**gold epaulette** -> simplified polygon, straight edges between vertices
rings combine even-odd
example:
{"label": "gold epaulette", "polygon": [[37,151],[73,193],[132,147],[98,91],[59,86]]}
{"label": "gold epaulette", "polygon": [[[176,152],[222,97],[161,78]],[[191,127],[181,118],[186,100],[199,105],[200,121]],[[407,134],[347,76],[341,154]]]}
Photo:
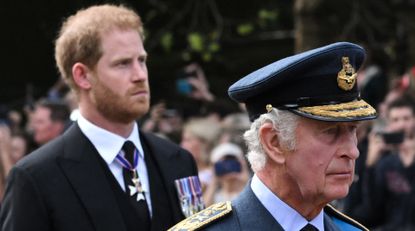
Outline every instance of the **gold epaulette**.
{"label": "gold epaulette", "polygon": [[187,218],[174,226],[167,231],[193,231],[198,229],[228,214],[232,211],[231,202],[229,201],[225,201],[227,202],[221,202],[213,205]]}
{"label": "gold epaulette", "polygon": [[325,208],[325,212],[330,215],[347,222],[352,225],[359,228],[364,231],[368,231],[370,230],[355,220],[344,214],[333,207],[332,205],[328,204],[327,204]]}

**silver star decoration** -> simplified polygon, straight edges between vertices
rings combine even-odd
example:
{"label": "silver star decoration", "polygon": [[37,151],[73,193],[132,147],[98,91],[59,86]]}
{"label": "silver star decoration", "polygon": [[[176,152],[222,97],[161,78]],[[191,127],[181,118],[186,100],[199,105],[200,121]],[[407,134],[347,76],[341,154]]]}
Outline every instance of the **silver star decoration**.
{"label": "silver star decoration", "polygon": [[129,187],[130,192],[130,196],[134,196],[132,195],[137,194],[137,198],[136,199],[137,201],[144,200],[145,200],[143,193],[144,192],[139,192],[137,188],[137,187],[129,185],[128,187]]}

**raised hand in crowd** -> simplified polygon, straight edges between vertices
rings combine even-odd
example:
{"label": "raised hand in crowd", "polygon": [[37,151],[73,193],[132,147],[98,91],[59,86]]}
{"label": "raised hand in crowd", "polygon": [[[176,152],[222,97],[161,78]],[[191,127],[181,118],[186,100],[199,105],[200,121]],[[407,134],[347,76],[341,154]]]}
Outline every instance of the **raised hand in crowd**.
{"label": "raised hand in crowd", "polygon": [[202,69],[198,64],[194,63],[193,63],[191,64],[190,64],[184,68],[186,73],[191,73],[195,74],[191,77],[187,78],[188,82],[192,85],[193,89],[194,90],[190,93],[190,97],[200,100],[204,101],[211,102],[215,99],[214,95],[210,92],[209,88],[209,84]]}

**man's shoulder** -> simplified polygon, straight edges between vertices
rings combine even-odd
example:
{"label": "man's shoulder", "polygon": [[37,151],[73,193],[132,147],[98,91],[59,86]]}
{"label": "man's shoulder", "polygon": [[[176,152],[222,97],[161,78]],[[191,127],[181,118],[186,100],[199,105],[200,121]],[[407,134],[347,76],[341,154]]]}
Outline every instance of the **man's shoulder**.
{"label": "man's shoulder", "polygon": [[368,231],[368,229],[358,222],[339,211],[332,206],[331,205],[327,205],[324,209],[324,211],[330,218],[336,226],[340,228],[340,230],[353,231],[360,231],[358,230],[364,231]]}
{"label": "man's shoulder", "polygon": [[185,231],[204,230],[208,230],[212,231],[217,230],[228,230],[226,231],[236,230],[237,226],[238,225],[234,225],[235,220],[234,211],[232,210],[231,201],[225,202],[220,202],[209,207],[189,217],[172,227],[167,231]]}

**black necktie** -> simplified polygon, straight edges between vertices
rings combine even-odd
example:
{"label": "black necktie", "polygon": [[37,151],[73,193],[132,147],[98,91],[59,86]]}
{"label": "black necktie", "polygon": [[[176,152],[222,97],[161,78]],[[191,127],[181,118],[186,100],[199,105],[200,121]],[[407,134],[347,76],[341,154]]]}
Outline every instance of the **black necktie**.
{"label": "black necktie", "polygon": [[318,229],[309,223],[307,225],[303,227],[300,231],[318,231]]}
{"label": "black necktie", "polygon": [[[130,187],[135,187],[133,180],[135,173],[138,180],[138,175],[136,170],[132,171],[126,168],[123,168],[123,175],[125,184],[126,192],[131,204],[132,204],[138,215],[140,220],[142,220],[142,227],[140,227],[140,230],[150,230],[150,222],[151,224],[150,217],[148,207],[145,198],[137,201],[137,193],[142,193],[137,191],[135,194],[131,195],[130,191]],[[125,154],[125,158],[129,161],[132,166],[134,166],[134,156],[135,148],[134,144],[130,141],[126,141],[122,148]],[[144,196],[144,192],[142,192],[143,196]]]}

